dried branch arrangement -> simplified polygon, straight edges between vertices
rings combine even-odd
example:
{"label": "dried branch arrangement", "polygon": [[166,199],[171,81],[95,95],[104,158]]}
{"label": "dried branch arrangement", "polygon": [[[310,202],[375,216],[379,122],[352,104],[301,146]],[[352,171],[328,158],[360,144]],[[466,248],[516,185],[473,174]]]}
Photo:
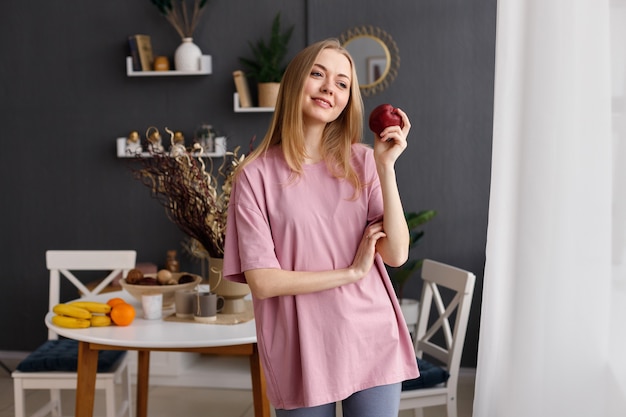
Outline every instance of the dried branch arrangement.
{"label": "dried branch arrangement", "polygon": [[203,11],[208,0],[150,0],[157,7],[159,11],[174,28],[181,38],[192,37]]}
{"label": "dried branch arrangement", "polygon": [[[152,197],[165,207],[168,218],[186,234],[200,243],[211,257],[223,258],[226,220],[234,170],[244,160],[244,155],[238,156],[239,147],[232,152],[227,152],[221,164],[215,168],[211,159],[206,158],[209,162],[208,170],[203,157],[196,156],[203,152],[197,143],[192,150],[176,151],[176,157],[165,151],[151,151],[151,157],[144,158],[138,157],[141,168],[134,170],[135,177],[150,189]],[[173,132],[166,129],[170,134],[173,145]]]}

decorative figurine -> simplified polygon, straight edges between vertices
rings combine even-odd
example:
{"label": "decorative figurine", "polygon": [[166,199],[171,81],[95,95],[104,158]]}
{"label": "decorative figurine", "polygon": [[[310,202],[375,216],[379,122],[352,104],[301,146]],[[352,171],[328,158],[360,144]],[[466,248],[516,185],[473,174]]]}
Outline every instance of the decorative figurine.
{"label": "decorative figurine", "polygon": [[169,270],[171,272],[179,272],[180,269],[179,262],[177,258],[177,251],[175,250],[168,250],[166,253],[165,269]]}
{"label": "decorative figurine", "polygon": [[179,144],[184,146],[184,136],[182,132],[180,131],[176,131],[173,138],[174,144]]}
{"label": "decorative figurine", "polygon": [[140,140],[140,134],[136,131],[131,131],[128,135],[126,142],[126,152],[133,155],[140,154],[142,151]]}
{"label": "decorative figurine", "polygon": [[160,153],[164,151],[162,143],[161,135],[156,127],[151,126],[146,130],[146,135],[148,142],[148,147],[150,152],[156,153]]}
{"label": "decorative figurine", "polygon": [[170,134],[170,143],[171,141],[170,154],[172,156],[178,156],[183,155],[186,151],[184,144],[184,134],[180,131],[172,132],[169,128],[165,128],[166,132]]}

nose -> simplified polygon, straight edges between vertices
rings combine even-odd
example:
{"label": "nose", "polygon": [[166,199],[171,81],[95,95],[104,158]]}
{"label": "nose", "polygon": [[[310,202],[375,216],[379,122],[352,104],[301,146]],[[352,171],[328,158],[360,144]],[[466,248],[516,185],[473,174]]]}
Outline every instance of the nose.
{"label": "nose", "polygon": [[322,85],[321,90],[321,91],[328,94],[333,94],[332,85],[330,82],[326,82]]}

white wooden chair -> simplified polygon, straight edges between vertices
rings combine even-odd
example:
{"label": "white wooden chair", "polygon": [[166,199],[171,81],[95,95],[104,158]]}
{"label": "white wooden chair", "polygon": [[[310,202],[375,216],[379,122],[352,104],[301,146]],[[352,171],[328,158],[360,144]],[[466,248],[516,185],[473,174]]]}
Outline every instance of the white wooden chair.
{"label": "white wooden chair", "polygon": [[416,356],[440,366],[450,374],[446,382],[430,387],[401,391],[400,410],[413,409],[416,417],[423,415],[423,408],[438,405],[445,405],[447,417],[457,417],[457,388],[460,365],[475,283],[475,275],[470,272],[431,260],[425,260],[422,269],[423,288],[420,303],[420,310],[415,340]]}
{"label": "white wooden chair", "polygon": [[[87,299],[99,293],[120,273],[124,276],[136,265],[136,252],[131,250],[122,251],[46,251],[46,263],[49,270],[49,311],[60,301],[61,287],[61,276],[65,277],[76,287],[83,298]],[[71,359],[76,342],[66,339],[59,339],[55,331],[49,330],[47,342],[18,365],[18,370],[13,372],[15,417],[26,417],[25,391],[49,389],[51,399],[31,416],[38,417],[48,415],[61,416],[62,411],[60,390],[67,389],[76,390],[77,374],[71,371],[20,371],[20,365],[33,364],[33,358],[41,358],[40,354],[45,349],[68,352]],[[106,417],[125,416],[132,417],[130,374],[126,352],[122,352],[107,372],[97,372],[96,389],[105,390]],[[91,291],[70,271],[87,271],[110,272],[106,278]],[[121,397],[118,401],[120,404],[116,411],[116,386],[119,382],[121,386]],[[117,357],[119,353],[109,352]],[[99,361],[103,358],[102,352]]]}

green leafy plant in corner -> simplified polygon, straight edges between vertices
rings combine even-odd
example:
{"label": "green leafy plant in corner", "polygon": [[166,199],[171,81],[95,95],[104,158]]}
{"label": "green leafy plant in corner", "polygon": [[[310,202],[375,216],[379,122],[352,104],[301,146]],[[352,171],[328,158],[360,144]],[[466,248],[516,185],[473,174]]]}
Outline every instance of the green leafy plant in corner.
{"label": "green leafy plant in corner", "polygon": [[288,46],[294,27],[293,25],[281,33],[281,27],[280,12],[275,17],[272,24],[270,37],[268,43],[263,39],[258,40],[256,43],[248,42],[254,58],[246,58],[240,57],[240,61],[243,65],[247,76],[256,79],[258,83],[273,82],[280,82],[283,74],[286,68],[286,64],[284,61],[288,51]]}
{"label": "green leafy plant in corner", "polygon": [[[423,259],[410,259],[403,265],[397,268],[387,267],[394,288],[399,299],[403,298],[404,287],[408,280],[412,277],[414,273],[420,269],[423,263]],[[410,233],[410,251],[420,242],[424,235],[424,231],[418,228],[436,216],[436,211],[432,210],[422,210],[424,211],[404,213]]]}

